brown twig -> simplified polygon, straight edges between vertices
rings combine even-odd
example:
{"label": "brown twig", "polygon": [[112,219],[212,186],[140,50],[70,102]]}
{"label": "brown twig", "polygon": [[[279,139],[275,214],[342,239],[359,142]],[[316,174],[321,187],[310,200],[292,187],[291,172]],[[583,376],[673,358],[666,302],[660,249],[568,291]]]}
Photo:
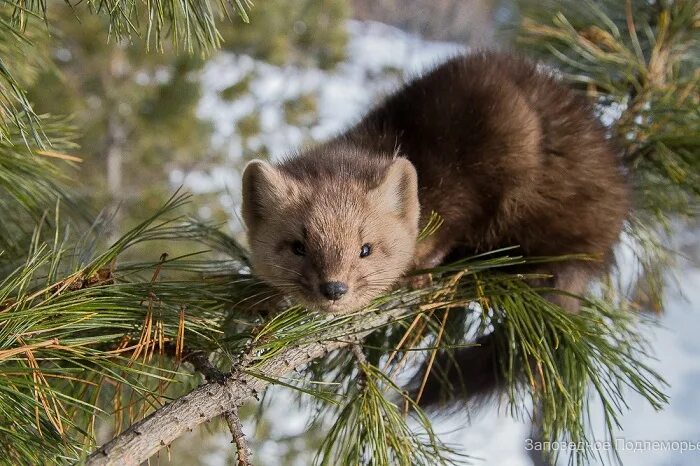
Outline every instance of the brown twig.
{"label": "brown twig", "polygon": [[358,374],[357,379],[358,385],[362,388],[366,387],[367,377],[365,366],[368,364],[366,358],[359,343],[351,345],[350,349],[358,363]]}
{"label": "brown twig", "polygon": [[249,448],[247,443],[238,412],[238,407],[224,413],[224,417],[228,425],[233,437],[232,443],[236,444],[238,460],[238,466],[252,466],[252,452]]}
{"label": "brown twig", "polygon": [[59,340],[56,338],[54,338],[43,342],[31,344],[22,344],[22,346],[17,347],[4,350],[0,350],[0,360],[6,359],[17,355],[18,354],[27,353],[33,350],[41,348],[45,348],[54,347],[59,345]]}
{"label": "brown twig", "polygon": [[[227,375],[214,366],[212,362],[209,359],[208,355],[205,351],[192,349],[185,347],[182,351],[182,361],[190,363],[196,371],[200,373],[205,379],[208,382],[224,383]],[[171,343],[166,343],[166,350],[175,350],[175,345]]]}
{"label": "brown twig", "polygon": [[417,405],[420,401],[433,365],[443,333],[445,327],[449,312],[449,308],[446,309],[437,335],[436,340],[435,348],[432,350],[425,373],[422,380],[418,393],[416,396],[415,402]]}

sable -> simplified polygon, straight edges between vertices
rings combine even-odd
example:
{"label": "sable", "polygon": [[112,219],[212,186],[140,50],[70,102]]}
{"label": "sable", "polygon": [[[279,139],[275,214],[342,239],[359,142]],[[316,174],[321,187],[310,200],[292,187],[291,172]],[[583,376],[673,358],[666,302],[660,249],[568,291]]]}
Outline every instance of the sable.
{"label": "sable", "polygon": [[[528,270],[552,276],[545,284],[575,295],[583,294],[591,280],[607,267],[629,209],[629,192],[618,155],[585,98],[559,82],[549,72],[518,56],[488,52],[456,57],[418,78],[385,100],[350,129],[327,142],[294,155],[276,165],[256,160],[247,166],[243,176],[243,217],[248,229],[254,274],[312,307],[333,312],[346,312],[360,307],[395,284],[407,271],[434,267],[445,262],[517,244],[525,256],[587,255],[598,260],[557,262]],[[454,358],[438,357],[442,376],[464,388],[466,396],[490,394],[502,383],[496,334],[480,337],[481,345],[458,350]],[[444,221],[434,234],[417,244],[416,235],[434,210]],[[432,374],[420,402],[431,405],[446,394]],[[580,304],[575,297],[554,293],[549,299],[574,312]]]}

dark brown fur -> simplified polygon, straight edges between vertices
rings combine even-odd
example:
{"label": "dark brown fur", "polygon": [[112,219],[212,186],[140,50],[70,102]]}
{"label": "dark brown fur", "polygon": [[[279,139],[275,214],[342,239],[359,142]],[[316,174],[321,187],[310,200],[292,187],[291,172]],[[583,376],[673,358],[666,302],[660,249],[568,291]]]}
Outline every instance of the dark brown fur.
{"label": "dark brown fur", "polygon": [[368,154],[399,152],[413,163],[418,173],[420,206],[425,217],[434,210],[443,217],[444,223],[419,259],[440,263],[440,256],[456,248],[472,253],[518,244],[526,255],[561,255],[575,253],[609,256],[628,210],[627,191],[618,160],[585,99],[546,74],[537,71],[533,64],[512,56],[483,53],[451,60],[410,84],[368,115],[361,123],[325,147],[343,143],[364,148]]}
{"label": "dark brown fur", "polygon": [[[433,210],[442,216],[444,223],[430,239],[416,244],[395,243],[382,246],[414,251],[412,268],[430,268],[445,261],[518,244],[525,256],[555,256],[579,253],[597,257],[599,261],[559,263],[538,269],[553,276],[551,285],[574,294],[583,293],[590,282],[609,262],[628,210],[628,193],[619,161],[586,100],[531,63],[515,56],[493,53],[479,53],[453,59],[412,82],[379,105],[350,130],[328,142],[282,163],[276,168],[286,184],[310,187],[306,196],[288,192],[300,199],[294,214],[288,217],[299,231],[308,219],[305,213],[321,202],[335,214],[318,223],[317,234],[336,234],[336,230],[349,228],[347,216],[362,214],[363,195],[380,185],[396,153],[408,159],[416,169],[422,227]],[[488,393],[501,382],[493,336],[485,336],[480,347],[462,349],[456,356],[458,365],[444,368],[449,378],[458,379],[469,395]],[[307,264],[327,262],[329,257],[341,257],[339,245],[330,243],[306,260]],[[428,404],[436,402],[442,393],[430,383],[422,401]],[[394,270],[367,295],[376,294],[405,270]],[[557,296],[551,298],[574,312],[578,307],[577,299]],[[351,199],[340,207],[328,199],[347,191]],[[392,228],[388,223],[375,223],[375,229]],[[284,266],[306,274],[301,265]],[[353,240],[353,251],[366,239]],[[383,267],[379,257],[372,267]],[[366,263],[358,260],[350,269]],[[317,270],[309,273],[327,276]]]}

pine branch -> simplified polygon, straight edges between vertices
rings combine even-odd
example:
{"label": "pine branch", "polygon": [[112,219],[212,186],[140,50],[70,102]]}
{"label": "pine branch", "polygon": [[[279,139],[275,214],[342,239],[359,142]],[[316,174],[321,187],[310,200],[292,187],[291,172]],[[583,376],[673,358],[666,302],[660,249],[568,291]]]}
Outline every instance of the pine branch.
{"label": "pine branch", "polygon": [[[223,319],[221,309],[237,298],[229,289],[230,279],[202,280],[201,271],[215,269],[221,274],[229,261],[204,261],[210,269],[194,266],[182,257],[149,263],[113,266],[117,256],[141,241],[176,236],[178,222],[165,221],[161,216],[182,205],[185,198],[176,195],[156,216],[135,227],[104,253],[90,257],[89,239],[69,244],[57,219],[54,234],[48,239],[37,231],[22,264],[0,281],[0,347],[6,350],[0,360],[1,379],[0,421],[8,430],[0,429],[0,448],[19,463],[43,463],[59,457],[77,458],[92,440],[92,420],[105,409],[99,393],[112,389],[111,409],[115,411],[115,423],[121,423],[123,405],[130,405],[129,415],[140,418],[153,401],[163,398],[165,387],[178,375],[163,351],[170,342],[183,353],[184,342],[209,354],[219,347],[216,340]],[[160,271],[174,265],[182,277],[178,280],[158,280]],[[199,234],[185,225],[183,230],[191,240]]]}
{"label": "pine branch", "polygon": [[207,382],[212,382],[223,383],[227,376],[221,371],[210,361],[208,353],[203,350],[186,347],[181,349],[175,342],[166,342],[163,348],[166,354],[175,359],[191,364],[195,371],[201,374]]}
{"label": "pine branch", "polygon": [[[165,351],[172,357],[179,358],[184,362],[190,363],[196,371],[203,375],[207,382],[223,384],[226,382],[226,375],[215,366],[209,359],[207,352],[200,350],[193,350],[189,348],[180,349],[178,345],[168,342],[165,347]],[[250,458],[252,453],[246,442],[237,406],[228,411],[224,412],[223,416],[232,434],[232,443],[236,444],[238,455],[238,466],[253,466]]]}
{"label": "pine branch", "polygon": [[238,409],[234,408],[233,410],[225,412],[224,415],[226,421],[232,434],[233,438],[232,443],[235,443],[237,450],[238,462],[237,460],[238,466],[252,466],[251,457],[252,453],[245,439],[245,435],[243,431],[242,424],[238,413]]}
{"label": "pine branch", "polygon": [[[328,400],[328,395],[291,385],[280,380],[293,371],[302,369],[312,362],[325,374],[346,374],[338,387],[351,387],[350,392],[359,390],[337,416],[337,421],[323,447],[324,464],[353,464],[361,443],[372,451],[377,464],[436,464],[456,464],[440,455],[444,449],[431,432],[429,421],[417,410],[417,417],[428,433],[429,442],[425,445],[405,425],[400,409],[388,401],[381,386],[400,392],[388,376],[374,367],[359,350],[358,342],[372,334],[372,341],[381,341],[386,355],[396,350],[395,342],[403,336],[397,329],[406,317],[415,317],[421,308],[443,316],[438,325],[425,327],[421,340],[431,342],[426,351],[445,344],[440,337],[463,327],[462,320],[469,312],[468,303],[479,302],[490,310],[481,314],[484,329],[491,323],[506,327],[504,346],[513,348],[512,363],[505,365],[511,403],[515,412],[522,412],[522,395],[528,395],[543,408],[542,428],[549,439],[569,438],[579,442],[586,439],[585,414],[588,407],[587,383],[591,382],[601,398],[610,433],[624,405],[621,387],[628,386],[643,396],[657,409],[666,401],[658,386],[662,383],[656,374],[636,359],[642,353],[640,336],[635,335],[632,315],[615,312],[590,300],[579,315],[570,315],[543,299],[540,290],[533,290],[522,283],[522,277],[490,276],[483,271],[514,261],[501,258],[483,262],[463,263],[435,270],[436,276],[443,275],[432,289],[394,292],[382,298],[377,305],[381,311],[366,310],[356,315],[335,317],[312,315],[302,309],[290,308],[248,334],[248,343],[239,346],[242,356],[222,382],[210,382],[156,411],[92,454],[88,460],[89,464],[113,464],[126,460],[140,462],[203,422],[234,410],[259,393],[270,383],[277,383]],[[358,384],[353,371],[345,371],[327,354],[347,346],[356,353],[354,359],[363,372],[364,383]],[[207,360],[195,363],[205,372],[212,371]],[[582,452],[577,461],[583,461],[590,452]],[[357,446],[349,449],[337,447],[348,443]],[[525,385],[519,382],[524,367]],[[455,318],[446,319],[448,309]],[[401,347],[402,352],[417,349]]]}
{"label": "pine branch", "polygon": [[206,421],[238,408],[245,402],[255,397],[273,380],[281,378],[334,350],[354,345],[373,330],[404,314],[406,310],[398,309],[393,311],[374,313],[359,316],[350,324],[339,329],[324,342],[314,342],[286,348],[258,365],[252,362],[246,367],[239,367],[237,372],[241,374],[227,377],[223,384],[209,382],[186,395],[160,408],[143,420],[133,425],[124,432],[91,454],[86,463],[90,465],[109,465],[127,462],[135,465],[145,461],[163,447],[171,444],[175,439]]}

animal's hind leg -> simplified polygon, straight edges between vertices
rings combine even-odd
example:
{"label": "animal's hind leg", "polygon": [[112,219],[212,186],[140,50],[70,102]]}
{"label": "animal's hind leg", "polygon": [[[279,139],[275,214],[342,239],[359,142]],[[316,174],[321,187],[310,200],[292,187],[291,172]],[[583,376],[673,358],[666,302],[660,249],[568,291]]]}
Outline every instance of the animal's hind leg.
{"label": "animal's hind leg", "polygon": [[569,262],[558,264],[552,264],[553,268],[551,270],[552,275],[551,286],[558,291],[546,294],[547,299],[570,312],[577,312],[581,305],[580,297],[585,294],[591,281],[596,276],[596,271],[588,265],[579,261],[580,262]]}
{"label": "animal's hind leg", "polygon": [[540,287],[552,289],[552,291],[546,291],[542,294],[546,299],[573,313],[577,312],[581,305],[581,297],[586,293],[588,286],[597,273],[596,267],[581,261],[573,262],[548,263],[529,271],[531,273],[536,275],[540,274],[548,276],[548,278],[540,278],[529,280],[530,285],[536,287]]}

